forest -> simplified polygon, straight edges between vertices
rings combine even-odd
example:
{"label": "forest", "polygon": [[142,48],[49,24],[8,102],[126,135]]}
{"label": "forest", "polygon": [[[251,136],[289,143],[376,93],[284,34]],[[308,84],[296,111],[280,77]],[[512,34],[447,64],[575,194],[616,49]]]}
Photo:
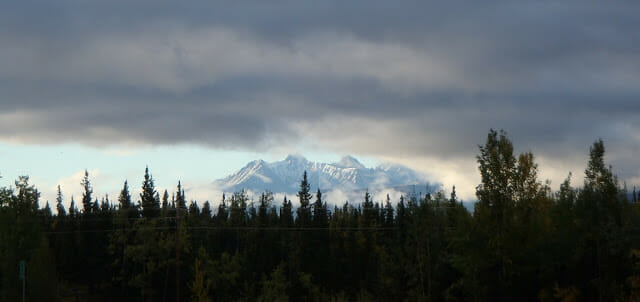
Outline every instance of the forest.
{"label": "forest", "polygon": [[212,203],[189,201],[179,180],[173,192],[157,192],[150,170],[146,169],[140,186],[125,181],[117,200],[95,195],[87,172],[82,182],[83,194],[69,203],[59,186],[56,200],[40,208],[40,193],[27,176],[19,177],[14,186],[0,188],[0,301],[21,301],[25,294],[28,301],[640,301],[640,208],[637,191],[628,192],[625,184],[620,183],[606,160],[603,140],[596,140],[589,149],[583,183],[573,184],[570,172],[558,191],[552,191],[548,183],[538,178],[538,167],[532,153],[514,154],[514,147],[506,132],[490,130],[476,157],[481,180],[476,189],[477,200],[472,211],[467,210],[456,195],[455,189],[424,194],[408,194],[397,200],[373,200],[368,192],[360,200],[339,204],[323,199],[322,191],[312,192],[305,173],[301,176],[299,193],[291,199],[276,200],[268,190],[252,201],[246,192],[231,193]]}

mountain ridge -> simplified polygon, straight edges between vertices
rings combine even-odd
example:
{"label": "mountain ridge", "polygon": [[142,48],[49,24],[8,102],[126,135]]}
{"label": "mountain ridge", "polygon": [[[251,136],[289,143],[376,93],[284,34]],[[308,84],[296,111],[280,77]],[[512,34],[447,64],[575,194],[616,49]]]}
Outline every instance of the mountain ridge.
{"label": "mountain ridge", "polygon": [[217,189],[228,192],[234,192],[242,190],[248,190],[256,192],[267,190],[277,193],[284,193],[293,194],[299,190],[299,185],[303,174],[306,170],[312,191],[319,189],[323,191],[337,190],[350,191],[356,191],[369,189],[373,190],[377,189],[426,185],[428,187],[432,186],[425,175],[402,165],[390,163],[384,163],[372,168],[367,167],[354,157],[349,155],[345,156],[335,163],[326,163],[310,161],[300,154],[288,155],[284,160],[269,163],[261,159],[251,161],[242,168],[228,176],[214,181],[213,184]]}

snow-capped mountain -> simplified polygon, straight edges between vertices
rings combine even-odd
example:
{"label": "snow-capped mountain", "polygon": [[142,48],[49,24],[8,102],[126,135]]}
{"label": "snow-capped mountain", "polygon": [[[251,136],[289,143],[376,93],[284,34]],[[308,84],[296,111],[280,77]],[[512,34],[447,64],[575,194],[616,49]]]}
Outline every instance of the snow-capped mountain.
{"label": "snow-capped mountain", "polygon": [[267,190],[274,192],[292,194],[298,191],[303,172],[307,171],[308,177],[312,190],[320,189],[324,191],[334,190],[355,191],[366,189],[372,190],[385,188],[404,187],[415,185],[431,187],[425,176],[404,166],[393,164],[383,164],[373,168],[367,168],[355,158],[351,156],[346,156],[336,163],[321,163],[309,161],[300,155],[289,155],[285,160],[270,163],[260,160],[252,161],[235,173],[222,179],[217,180],[213,183],[218,189],[228,192],[233,192],[245,189],[256,192]]}

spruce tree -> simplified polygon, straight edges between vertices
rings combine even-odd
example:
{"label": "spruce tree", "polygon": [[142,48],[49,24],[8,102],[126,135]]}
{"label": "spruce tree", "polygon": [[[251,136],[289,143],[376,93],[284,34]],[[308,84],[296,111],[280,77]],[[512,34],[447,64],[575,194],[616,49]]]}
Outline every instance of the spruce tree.
{"label": "spruce tree", "polygon": [[223,198],[221,202],[218,207],[216,215],[216,221],[218,226],[222,226],[226,225],[228,218],[228,214],[226,202],[224,194],[223,193]]}
{"label": "spruce tree", "polygon": [[56,204],[57,214],[60,217],[64,217],[66,216],[66,212],[63,203],[63,196],[62,194],[60,185],[58,185],[57,188]]}
{"label": "spruce tree", "polygon": [[290,201],[288,200],[286,196],[284,196],[282,206],[281,204],[280,211],[280,221],[282,225],[283,226],[288,227],[293,225],[293,220],[292,205]]}
{"label": "spruce tree", "polygon": [[368,227],[373,226],[375,222],[375,217],[377,216],[377,212],[376,214],[373,202],[371,198],[371,194],[367,190],[365,193],[365,198],[364,202],[362,206],[362,212],[363,226]]}
{"label": "spruce tree", "polygon": [[102,200],[100,206],[100,211],[104,214],[108,214],[111,208],[109,198],[107,193],[104,198]]}
{"label": "spruce tree", "polygon": [[129,182],[125,181],[122,189],[118,198],[119,205],[119,209],[126,210],[132,207],[131,196],[129,192],[128,183]]}
{"label": "spruce tree", "polygon": [[48,218],[52,216],[52,212],[48,201],[46,201],[45,206],[43,210],[43,215],[44,213],[45,218]]}
{"label": "spruce tree", "polygon": [[208,222],[212,217],[212,213],[211,206],[209,202],[210,201],[205,201],[205,202],[203,205],[201,212],[201,216],[203,221]]}
{"label": "spruce tree", "polygon": [[81,182],[81,185],[83,189],[82,197],[83,213],[85,214],[89,214],[92,212],[93,208],[92,197],[93,189],[89,180],[89,177],[88,170],[85,169],[85,173],[83,178]]}
{"label": "spruce tree", "polygon": [[69,215],[71,218],[75,218],[77,215],[77,208],[75,204],[74,198],[72,195],[69,209]]}
{"label": "spruce tree", "polygon": [[169,195],[167,190],[165,189],[164,193],[163,194],[161,207],[162,217],[166,217],[168,216],[170,204],[169,203]]}
{"label": "spruce tree", "polygon": [[186,211],[187,207],[186,206],[186,202],[184,193],[184,189],[182,188],[181,181],[179,181],[177,186],[177,190],[175,194],[175,198],[176,208],[181,210]]}
{"label": "spruce tree", "polygon": [[390,201],[390,197],[387,193],[384,209],[384,226],[387,227],[392,227],[394,223],[394,209]]}
{"label": "spruce tree", "polygon": [[307,173],[305,170],[300,185],[300,189],[297,195],[298,196],[300,205],[297,211],[297,217],[296,221],[298,226],[308,226],[311,221],[311,215],[310,202],[311,198],[310,189],[310,185],[307,178]]}
{"label": "spruce tree", "polygon": [[449,200],[449,207],[454,207],[457,203],[457,196],[455,184],[452,188],[452,191]]}
{"label": "spruce tree", "polygon": [[259,201],[257,217],[258,219],[258,225],[263,227],[267,225],[268,221],[268,210],[271,206],[271,204],[273,201],[273,195],[270,191],[266,191],[262,193],[261,194]]}
{"label": "spruce tree", "polygon": [[95,201],[91,203],[91,213],[94,214],[99,214],[100,210],[100,203],[98,199],[98,197],[97,197],[93,200]]}
{"label": "spruce tree", "polygon": [[156,199],[157,193],[155,189],[154,180],[150,174],[147,166],[145,170],[144,180],[142,184],[142,193],[140,193],[141,204],[142,208],[142,216],[148,218],[154,218],[159,216],[159,200]]}
{"label": "spruce tree", "polygon": [[316,200],[313,205],[313,221],[314,226],[319,227],[328,227],[328,216],[327,207],[325,201],[323,203],[322,194],[319,188],[316,193]]}

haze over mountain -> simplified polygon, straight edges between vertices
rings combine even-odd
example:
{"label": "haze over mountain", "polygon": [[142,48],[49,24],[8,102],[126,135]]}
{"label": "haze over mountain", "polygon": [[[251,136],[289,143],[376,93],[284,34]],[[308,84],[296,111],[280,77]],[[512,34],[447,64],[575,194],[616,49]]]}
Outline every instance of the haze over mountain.
{"label": "haze over mountain", "polygon": [[336,163],[323,163],[310,161],[300,155],[289,155],[283,160],[270,163],[260,160],[252,161],[238,171],[226,177],[215,181],[214,186],[220,190],[230,192],[245,190],[256,192],[267,190],[277,193],[295,194],[299,189],[300,181],[304,171],[307,171],[312,190],[320,189],[322,191],[343,190],[341,191],[379,190],[390,188],[404,190],[409,187],[417,186],[433,188],[438,187],[430,183],[425,175],[401,165],[387,163],[379,165],[373,168],[367,168],[355,158],[351,156],[346,156]]}

